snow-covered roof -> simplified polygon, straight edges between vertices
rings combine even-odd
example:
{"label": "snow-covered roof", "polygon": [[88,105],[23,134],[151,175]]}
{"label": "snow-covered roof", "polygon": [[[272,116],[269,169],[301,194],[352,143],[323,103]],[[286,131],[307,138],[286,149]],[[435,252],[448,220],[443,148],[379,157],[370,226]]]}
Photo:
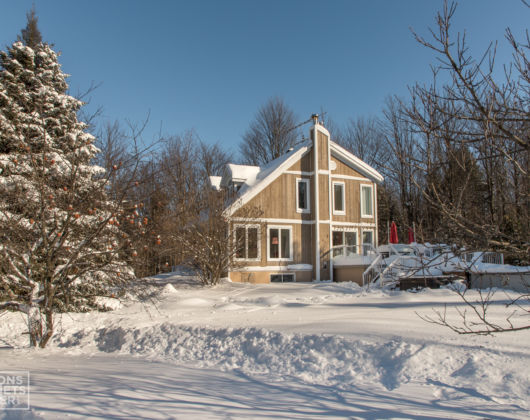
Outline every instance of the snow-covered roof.
{"label": "snow-covered roof", "polygon": [[[246,167],[249,168],[257,168],[258,170],[254,176],[248,178],[241,187],[239,191],[239,199],[230,206],[226,211],[227,215],[232,215],[236,210],[248,202],[260,192],[273,182],[279,176],[300,158],[310,149],[311,142],[304,142],[285,154],[270,162],[262,168],[256,167]],[[244,166],[242,165],[229,165],[226,166]]]}
{"label": "snow-covered roof", "polygon": [[[292,150],[272,161],[263,167],[229,164],[227,165],[221,181],[221,186],[224,187],[228,186],[230,182],[237,182],[242,183],[239,193],[239,199],[230,206],[226,211],[227,215],[232,215],[236,210],[248,202],[269,185],[306,153],[312,148],[312,142],[309,140],[300,144]],[[375,182],[383,182],[383,176],[373,168],[334,142],[330,140],[330,150],[333,156],[334,156]]]}
{"label": "snow-covered roof", "polygon": [[256,166],[233,164],[230,163],[226,165],[225,170],[223,174],[220,186],[227,187],[231,183],[239,183],[252,182],[252,181],[260,171],[260,167]]}
{"label": "snow-covered roof", "polygon": [[212,188],[218,191],[219,191],[221,187],[221,183],[222,177],[220,176],[210,176],[209,178]]}

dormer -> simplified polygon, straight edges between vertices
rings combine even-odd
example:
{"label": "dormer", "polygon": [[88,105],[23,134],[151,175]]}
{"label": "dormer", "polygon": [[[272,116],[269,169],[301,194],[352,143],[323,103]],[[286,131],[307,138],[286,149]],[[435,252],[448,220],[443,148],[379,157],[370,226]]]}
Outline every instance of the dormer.
{"label": "dormer", "polygon": [[220,191],[221,189],[221,183],[222,177],[220,176],[210,176],[209,178],[211,187],[216,191]]}
{"label": "dormer", "polygon": [[260,171],[260,167],[256,166],[241,165],[233,164],[227,164],[225,168],[222,176],[220,182],[220,188],[230,191],[234,192],[238,192],[242,185],[248,182],[252,182],[256,177]]}

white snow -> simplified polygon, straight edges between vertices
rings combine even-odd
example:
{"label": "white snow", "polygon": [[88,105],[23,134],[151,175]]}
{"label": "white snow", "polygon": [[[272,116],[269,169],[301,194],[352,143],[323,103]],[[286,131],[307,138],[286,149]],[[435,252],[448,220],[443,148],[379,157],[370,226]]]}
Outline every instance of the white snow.
{"label": "white snow", "polygon": [[222,177],[220,176],[210,176],[209,178],[211,186],[213,189],[219,191],[221,188],[221,183]]}
{"label": "white snow", "polygon": [[[442,327],[424,322],[416,314],[429,314],[447,304],[450,320],[459,319],[452,305],[463,305],[449,289],[427,290],[415,293],[374,289],[367,292],[354,283],[293,283],[256,285],[224,282],[217,287],[202,288],[188,276],[165,274],[146,282],[149,299],[129,301],[113,312],[66,314],[58,318],[58,333],[48,348],[42,351],[25,349],[24,319],[16,313],[0,313],[0,370],[29,370],[31,374],[31,411],[18,418],[176,418],[180,419],[237,418],[527,418],[529,403],[530,365],[530,335],[528,331],[490,336],[460,336]],[[493,319],[501,321],[506,309],[502,304],[507,298],[503,290],[489,310]],[[15,412],[5,410],[0,418],[13,418]]]}
{"label": "white snow", "polygon": [[232,181],[244,183],[248,180],[248,182],[252,182],[260,171],[260,167],[256,166],[243,165],[228,163],[225,168],[225,173],[223,177],[224,182],[219,185],[227,185],[226,182],[228,181]]}

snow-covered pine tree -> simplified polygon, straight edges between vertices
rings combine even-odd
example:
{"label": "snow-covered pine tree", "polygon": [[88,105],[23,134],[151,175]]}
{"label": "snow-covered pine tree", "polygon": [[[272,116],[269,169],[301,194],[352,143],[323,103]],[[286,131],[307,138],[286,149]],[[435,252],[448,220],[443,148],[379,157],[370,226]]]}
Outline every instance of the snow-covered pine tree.
{"label": "snow-covered pine tree", "polygon": [[[127,236],[120,229],[120,220],[132,220],[133,214],[126,215],[121,203],[107,199],[107,179],[104,169],[91,163],[98,150],[94,145],[95,138],[86,131],[86,125],[78,120],[77,113],[83,103],[67,93],[66,76],[61,70],[56,54],[49,45],[40,43],[34,49],[18,41],[5,51],[0,51],[0,309],[9,308],[27,313],[31,345],[44,347],[53,334],[54,312],[65,310],[85,310],[96,305],[100,296],[112,296],[118,286],[134,276],[126,260],[132,253]],[[120,170],[118,162],[113,169]]]}

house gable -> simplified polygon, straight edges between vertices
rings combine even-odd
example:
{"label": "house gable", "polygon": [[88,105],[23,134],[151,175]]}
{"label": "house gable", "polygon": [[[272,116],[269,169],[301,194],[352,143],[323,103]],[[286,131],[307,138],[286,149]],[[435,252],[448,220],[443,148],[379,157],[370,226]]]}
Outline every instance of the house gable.
{"label": "house gable", "polygon": [[332,154],[331,161],[335,163],[335,169],[332,169],[331,173],[332,177],[340,178],[341,176],[358,178],[360,180],[372,181],[356,169],[352,168],[352,166],[345,163],[339,158],[333,155]]}
{"label": "house gable", "polygon": [[336,143],[331,140],[330,145],[331,156],[339,160],[353,169],[364,176],[377,183],[382,182],[384,178],[379,172],[369,165]]}
{"label": "house gable", "polygon": [[[296,281],[309,281],[313,279],[333,279],[333,246],[357,246],[377,243],[377,184],[384,179],[377,171],[329,139],[329,132],[316,120],[311,130],[311,140],[301,145],[256,171],[255,176],[252,172],[237,191],[238,199],[226,209],[225,215],[234,226],[244,224],[259,229],[259,258],[244,261],[244,267],[240,266],[229,273],[230,277],[239,281],[279,281],[274,276],[280,271],[296,277]],[[233,167],[232,179],[241,168]],[[246,175],[252,168],[243,168]]]}
{"label": "house gable", "polygon": [[252,198],[233,213],[234,217],[243,216],[245,208],[257,208],[262,212],[264,218],[273,219],[306,220],[308,221],[312,219],[312,213],[313,203],[310,204],[310,211],[306,213],[297,212],[296,191],[296,184],[298,179],[305,179],[312,183],[310,176],[298,175],[294,173],[285,172],[281,174]]}
{"label": "house gable", "polygon": [[311,148],[306,144],[300,146],[296,149],[276,159],[263,168],[251,182],[246,182],[241,188],[239,198],[224,211],[227,216],[232,216],[239,209],[260,193],[272,183],[283,173],[296,162]]}

